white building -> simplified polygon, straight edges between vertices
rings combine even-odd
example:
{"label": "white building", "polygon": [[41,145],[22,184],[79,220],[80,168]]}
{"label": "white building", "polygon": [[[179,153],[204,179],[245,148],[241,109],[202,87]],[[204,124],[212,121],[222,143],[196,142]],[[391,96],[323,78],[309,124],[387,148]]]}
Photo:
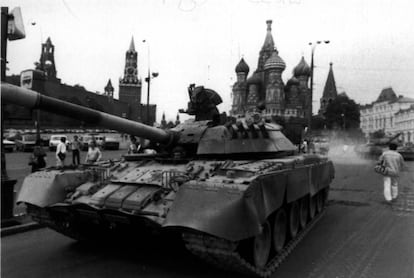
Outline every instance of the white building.
{"label": "white building", "polygon": [[[377,100],[370,104],[360,107],[360,126],[366,137],[371,133],[382,129],[387,134],[393,135],[401,131],[404,134],[408,134],[409,128],[406,123],[406,119],[402,120],[403,115],[410,113],[399,113],[401,110],[404,111],[410,108],[414,103],[414,99],[402,96],[397,96],[391,87],[382,90]],[[413,133],[410,133],[410,140],[411,142],[413,139]],[[401,138],[406,141],[407,137]]]}
{"label": "white building", "polygon": [[414,105],[411,105],[409,108],[398,111],[395,115],[395,132],[401,132],[402,134],[402,138],[404,142],[409,142],[414,143]]}

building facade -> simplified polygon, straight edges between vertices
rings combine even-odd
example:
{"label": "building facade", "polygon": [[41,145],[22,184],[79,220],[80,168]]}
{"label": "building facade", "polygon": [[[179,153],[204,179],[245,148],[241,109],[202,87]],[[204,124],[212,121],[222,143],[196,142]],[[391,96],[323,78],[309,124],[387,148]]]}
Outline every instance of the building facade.
{"label": "building facade", "polygon": [[387,134],[392,135],[399,133],[406,134],[405,139],[403,135],[401,139],[406,140],[410,135],[410,141],[412,141],[413,134],[409,127],[411,121],[406,117],[410,117],[411,106],[414,105],[414,99],[402,96],[403,95],[397,96],[392,88],[390,87],[382,90],[376,101],[367,105],[361,106],[360,111],[360,126],[366,137],[368,138],[371,133],[382,130]]}
{"label": "building facade", "polygon": [[247,112],[262,110],[267,119],[277,116],[285,118],[294,117],[303,118],[308,118],[308,108],[310,104],[310,91],[308,86],[308,82],[311,71],[309,66],[306,62],[303,57],[293,71],[293,75],[285,84],[282,78],[282,74],[286,67],[286,64],[280,56],[273,39],[271,26],[272,20],[265,21],[267,25],[267,30],[264,43],[260,51],[256,70],[248,77],[250,69],[243,57],[235,68],[237,79],[233,86],[232,93],[233,99],[230,114],[234,116],[242,116]]}
{"label": "building facade", "polygon": [[[107,113],[132,120],[148,123],[152,125],[155,121],[156,109],[156,105],[150,105],[149,119],[146,118],[148,106],[141,104],[141,82],[138,77],[137,64],[137,54],[134,48],[133,38],[130,47],[126,52],[126,56],[124,76],[120,81],[119,88],[120,99],[114,99],[114,88],[110,79],[105,87],[103,93],[96,93],[88,91],[82,86],[78,85],[73,86],[62,83],[57,76],[56,66],[54,60],[54,54],[55,48],[49,37],[43,45],[40,60],[36,65],[36,70],[28,70],[34,72],[33,76],[42,76],[34,80],[32,89],[42,94],[87,107]],[[4,110],[5,127],[9,128],[34,127],[34,113],[30,109],[10,104],[6,104]],[[59,116],[45,112],[41,112],[40,121],[41,128],[85,127],[87,123],[75,120],[67,117]],[[25,82],[22,73],[21,75],[6,76],[6,82],[19,86]]]}
{"label": "building facade", "polygon": [[399,110],[395,115],[395,132],[398,133],[402,133],[401,137],[403,141],[404,142],[409,143],[407,142],[414,143],[414,104],[413,104],[408,108]]}

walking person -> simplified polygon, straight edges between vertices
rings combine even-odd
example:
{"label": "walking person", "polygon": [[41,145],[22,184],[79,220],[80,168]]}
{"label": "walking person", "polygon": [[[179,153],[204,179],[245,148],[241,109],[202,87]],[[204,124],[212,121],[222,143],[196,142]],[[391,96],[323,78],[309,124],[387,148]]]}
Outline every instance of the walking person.
{"label": "walking person", "polygon": [[77,135],[75,135],[72,144],[72,164],[75,165],[79,165],[80,163],[80,154],[81,144],[79,140]]}
{"label": "walking person", "polygon": [[92,140],[94,141],[89,142],[89,146],[85,161],[86,164],[93,164],[101,159],[102,155],[102,154],[98,147],[97,146],[96,141]]}
{"label": "walking person", "polygon": [[384,190],[384,196],[386,201],[390,202],[394,200],[398,197],[398,179],[400,172],[404,170],[404,160],[401,154],[396,151],[397,147],[396,143],[389,143],[389,150],[384,151],[380,157],[379,162],[385,169],[383,174]]}
{"label": "walking person", "polygon": [[66,143],[66,139],[65,137],[61,137],[59,144],[57,145],[56,152],[57,163],[57,167],[60,168],[64,167],[64,161],[66,157],[67,148]]}
{"label": "walking person", "polygon": [[33,152],[30,157],[29,166],[30,164],[32,168],[31,171],[32,173],[37,171],[42,168],[46,167],[46,159],[45,161],[46,154],[43,148],[42,148],[39,140],[37,140]]}

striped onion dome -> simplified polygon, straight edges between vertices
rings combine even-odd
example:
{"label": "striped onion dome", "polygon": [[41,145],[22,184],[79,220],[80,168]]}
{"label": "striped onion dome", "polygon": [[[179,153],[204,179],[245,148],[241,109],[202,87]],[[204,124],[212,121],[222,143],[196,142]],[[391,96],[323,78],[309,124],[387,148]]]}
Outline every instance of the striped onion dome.
{"label": "striped onion dome", "polygon": [[283,71],[286,67],[286,65],[282,58],[279,56],[277,51],[275,49],[272,54],[266,61],[264,65],[264,68],[265,70],[270,69],[279,69]]}

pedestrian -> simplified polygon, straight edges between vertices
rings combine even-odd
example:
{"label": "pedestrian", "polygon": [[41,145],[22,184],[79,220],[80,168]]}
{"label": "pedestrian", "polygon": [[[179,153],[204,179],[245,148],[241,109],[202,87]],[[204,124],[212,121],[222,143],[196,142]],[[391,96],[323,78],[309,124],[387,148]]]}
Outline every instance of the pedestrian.
{"label": "pedestrian", "polygon": [[72,164],[75,165],[79,165],[80,163],[80,154],[81,144],[79,140],[77,135],[75,135],[72,144]]}
{"label": "pedestrian", "polygon": [[128,150],[128,154],[139,153],[141,148],[141,146],[137,141],[136,137],[134,136],[130,136],[130,138],[131,142]]}
{"label": "pedestrian", "polygon": [[61,136],[59,144],[57,145],[56,152],[57,163],[57,167],[60,168],[64,167],[64,161],[66,157],[67,148],[66,143],[66,138]]}
{"label": "pedestrian", "polygon": [[390,202],[396,199],[398,195],[398,179],[400,172],[404,170],[404,160],[401,154],[396,151],[397,147],[396,143],[389,143],[389,149],[383,152],[379,159],[379,165],[382,165],[383,169],[382,175],[383,173],[384,193],[385,201]]}
{"label": "pedestrian", "polygon": [[45,161],[46,154],[43,148],[41,147],[40,140],[36,140],[36,144],[32,153],[29,159],[29,166],[30,164],[32,168],[31,171],[32,173],[37,171],[42,168],[46,167],[46,159]]}
{"label": "pedestrian", "polygon": [[101,152],[97,146],[95,139],[89,142],[89,144],[88,153],[87,153],[85,161],[86,164],[93,164],[97,162],[101,159],[102,155]]}

